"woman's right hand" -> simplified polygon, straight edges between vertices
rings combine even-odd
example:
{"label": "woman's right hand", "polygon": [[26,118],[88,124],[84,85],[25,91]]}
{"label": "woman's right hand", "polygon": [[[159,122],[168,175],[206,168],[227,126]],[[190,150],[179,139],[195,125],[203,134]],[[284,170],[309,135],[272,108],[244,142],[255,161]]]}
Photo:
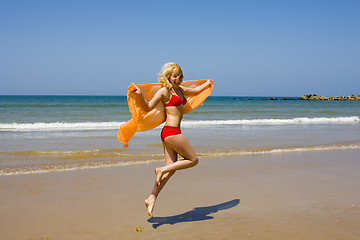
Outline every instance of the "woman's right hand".
{"label": "woman's right hand", "polygon": [[139,95],[141,95],[142,94],[140,88],[135,85],[136,89],[134,92]]}

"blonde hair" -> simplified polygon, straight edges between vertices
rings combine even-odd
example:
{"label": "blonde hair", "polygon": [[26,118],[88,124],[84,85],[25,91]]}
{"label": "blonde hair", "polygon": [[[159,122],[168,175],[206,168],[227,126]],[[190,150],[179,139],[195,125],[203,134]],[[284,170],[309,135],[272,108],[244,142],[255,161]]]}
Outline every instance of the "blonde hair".
{"label": "blonde hair", "polygon": [[168,63],[164,64],[159,74],[158,73],[159,77],[158,79],[162,86],[168,89],[169,91],[172,87],[172,85],[169,80],[172,73],[174,72],[180,76],[181,82],[183,79],[183,75],[181,67],[175,63],[169,62],[171,63]]}

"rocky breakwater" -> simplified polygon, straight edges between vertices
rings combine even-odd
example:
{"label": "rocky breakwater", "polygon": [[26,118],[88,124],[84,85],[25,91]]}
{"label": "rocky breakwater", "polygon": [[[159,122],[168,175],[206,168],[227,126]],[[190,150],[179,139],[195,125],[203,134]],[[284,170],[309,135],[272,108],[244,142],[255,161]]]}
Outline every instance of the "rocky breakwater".
{"label": "rocky breakwater", "polygon": [[299,98],[299,100],[315,100],[332,101],[360,101],[360,95],[341,96],[336,96],[327,97],[319,95],[313,94],[307,94],[309,95],[305,95]]}

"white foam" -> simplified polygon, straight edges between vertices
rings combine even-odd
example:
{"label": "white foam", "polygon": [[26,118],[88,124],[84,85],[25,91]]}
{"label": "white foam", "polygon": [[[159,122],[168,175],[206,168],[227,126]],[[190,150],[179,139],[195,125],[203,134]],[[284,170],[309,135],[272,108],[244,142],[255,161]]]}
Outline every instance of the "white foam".
{"label": "white foam", "polygon": [[283,119],[253,119],[231,120],[226,120],[194,121],[184,121],[182,126],[189,126],[210,125],[288,125],[311,124],[343,124],[360,123],[360,118],[357,116],[353,116],[351,117],[342,117],[324,118],[326,117],[320,118],[309,118],[305,117],[301,118]]}
{"label": "white foam", "polygon": [[92,130],[113,129],[117,129],[124,122],[85,122],[73,123],[55,122],[49,123],[39,122],[34,123],[6,123],[0,124],[0,131],[52,131],[75,130]]}
{"label": "white foam", "polygon": [[[360,122],[360,118],[357,116],[351,116],[351,117],[309,118],[305,117],[301,118],[281,119],[250,119],[228,120],[200,120],[190,121],[184,120],[182,124],[183,127],[205,126],[236,125],[281,125],[320,124],[351,124]],[[70,131],[93,130],[116,130],[124,122],[79,122],[75,123],[57,122],[46,123],[42,122],[38,122],[34,123],[0,123],[0,131]]]}

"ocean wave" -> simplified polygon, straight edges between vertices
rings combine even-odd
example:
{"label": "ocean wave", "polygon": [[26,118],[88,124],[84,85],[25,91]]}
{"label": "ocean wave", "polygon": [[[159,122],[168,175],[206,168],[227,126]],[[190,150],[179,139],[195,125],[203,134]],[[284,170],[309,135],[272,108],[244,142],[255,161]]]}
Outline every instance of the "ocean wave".
{"label": "ocean wave", "polygon": [[74,123],[68,122],[53,122],[49,123],[41,122],[34,123],[0,123],[0,131],[52,131],[75,130],[96,130],[117,129],[124,122],[78,122]]}
{"label": "ocean wave", "polygon": [[[163,154],[148,154],[150,153],[140,154],[139,153],[133,155],[129,154],[110,154],[109,156],[114,159],[109,161],[89,162],[78,162],[62,165],[51,165],[34,167],[27,167],[9,168],[0,170],[0,176],[7,176],[18,175],[33,174],[57,172],[83,170],[96,169],[100,168],[119,167],[148,164],[156,162],[163,161]],[[251,155],[274,154],[295,153],[302,152],[325,151],[360,149],[360,142],[343,144],[333,145],[321,145],[297,147],[267,149],[247,150],[219,151],[221,152],[209,152],[197,153],[201,158],[214,157],[225,157],[234,156]],[[66,155],[67,160],[70,154],[77,158],[86,154],[96,157],[99,152],[112,152],[116,149],[110,149],[106,150],[98,149],[99,150],[81,151],[54,151],[47,152],[33,151],[32,154],[53,155],[51,154],[60,155],[59,157],[63,157]],[[29,154],[29,152],[2,152],[2,154],[12,154],[16,155],[21,154]],[[127,160],[119,161],[119,156],[127,156]]]}
{"label": "ocean wave", "polygon": [[210,157],[232,156],[250,155],[265,154],[273,154],[290,153],[303,152],[324,151],[344,150],[359,149],[360,149],[360,143],[352,143],[354,144],[332,145],[324,145],[310,146],[298,147],[280,148],[268,149],[248,150],[232,151],[220,152],[206,153],[202,153],[203,156]]}
{"label": "ocean wave", "polygon": [[343,124],[360,123],[360,118],[357,116],[352,116],[350,117],[332,117],[310,118],[306,117],[286,119],[251,119],[229,120],[214,120],[206,121],[208,120],[192,121],[184,121],[182,126],[187,126],[212,125],[296,125],[305,124],[303,125],[312,124]]}
{"label": "ocean wave", "polygon": [[[228,120],[184,120],[182,124],[183,127],[205,126],[238,125],[292,125],[329,124],[345,124],[360,123],[360,117],[356,116],[352,116],[350,117],[330,117],[310,118],[306,117],[286,119],[250,119]],[[113,130],[118,129],[123,122],[52,122],[50,123],[40,122],[34,123],[0,123],[0,131],[60,131],[73,130],[77,131],[86,130]]]}
{"label": "ocean wave", "polygon": [[93,163],[79,164],[70,164],[59,166],[54,166],[32,167],[28,167],[16,169],[10,169],[0,170],[0,176],[8,176],[18,175],[37,174],[43,173],[62,172],[67,171],[86,170],[103,168],[116,167],[132,166],[134,165],[147,164],[155,162],[162,161],[153,159],[151,160],[130,161],[102,162]]}
{"label": "ocean wave", "polygon": [[160,158],[164,155],[157,153],[152,152],[150,153],[126,153],[126,149],[122,148],[115,148],[111,149],[105,149],[83,150],[76,150],[54,151],[35,151],[37,150],[29,151],[8,151],[0,152],[0,158],[4,156],[14,158],[12,157],[22,158],[20,157],[31,158],[40,158],[44,160],[46,159],[51,161],[61,159],[73,160],[96,159],[94,158],[103,159],[109,158],[126,159],[131,159],[135,158],[138,159],[142,159],[146,158],[147,159],[151,157],[154,158]]}

